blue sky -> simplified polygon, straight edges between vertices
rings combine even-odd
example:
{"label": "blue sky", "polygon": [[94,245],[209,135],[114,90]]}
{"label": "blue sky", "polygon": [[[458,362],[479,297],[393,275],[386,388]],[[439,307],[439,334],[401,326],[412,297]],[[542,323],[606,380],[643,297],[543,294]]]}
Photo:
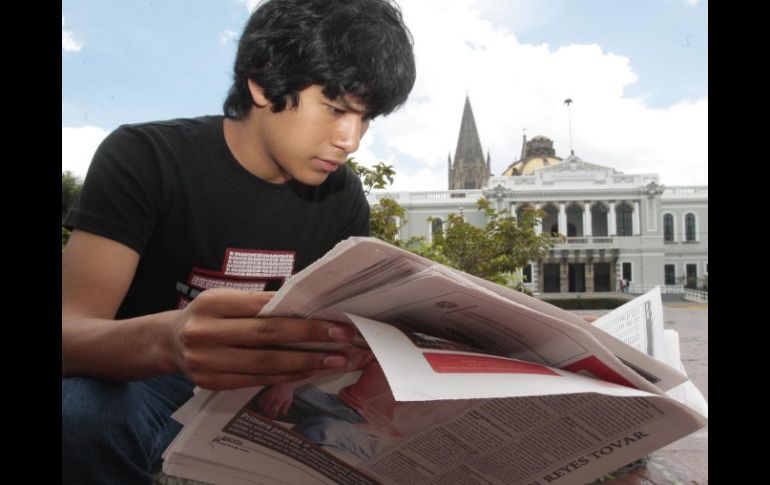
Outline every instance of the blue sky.
{"label": "blue sky", "polygon": [[[659,173],[664,185],[708,184],[708,62],[707,0],[401,0],[405,18],[414,36],[418,71],[418,81],[406,108],[373,123],[356,157],[367,164],[382,160],[397,166],[396,190],[445,190],[447,153],[454,153],[465,94],[469,93],[484,149],[491,152],[493,173],[500,174],[521,152],[522,129],[528,136],[543,135],[553,139],[558,156],[566,156],[570,149],[564,98],[571,98],[574,147],[578,157],[628,173]],[[62,9],[62,166],[83,176],[94,149],[107,133],[124,123],[219,113],[229,85],[237,38],[254,4],[251,0],[141,0],[130,1],[63,0]]]}

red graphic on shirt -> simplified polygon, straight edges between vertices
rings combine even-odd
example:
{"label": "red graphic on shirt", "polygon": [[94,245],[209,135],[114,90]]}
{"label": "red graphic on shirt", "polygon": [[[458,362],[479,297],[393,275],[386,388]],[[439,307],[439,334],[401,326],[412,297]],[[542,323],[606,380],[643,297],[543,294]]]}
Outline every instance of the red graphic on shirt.
{"label": "red graphic on shirt", "polygon": [[251,291],[264,291],[269,284],[276,289],[282,285],[294,272],[295,252],[291,251],[273,251],[227,248],[223,260],[222,268],[218,271],[194,267],[185,283],[177,283],[177,290],[182,293],[178,307],[183,308],[203,290],[214,288],[227,288]]}
{"label": "red graphic on shirt", "polygon": [[636,388],[635,386],[619,374],[607,366],[594,356],[590,356],[562,368],[573,373],[587,373],[602,380],[629,387]]}
{"label": "red graphic on shirt", "polygon": [[435,372],[440,373],[504,373],[527,374],[535,374],[559,376],[559,374],[544,366],[516,360],[472,355],[433,353],[425,352],[424,356]]}

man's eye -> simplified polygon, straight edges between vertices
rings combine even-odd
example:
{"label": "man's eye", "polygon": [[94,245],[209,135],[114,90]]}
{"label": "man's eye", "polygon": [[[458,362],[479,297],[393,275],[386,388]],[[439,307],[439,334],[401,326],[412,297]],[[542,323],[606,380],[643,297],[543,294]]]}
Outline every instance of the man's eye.
{"label": "man's eye", "polygon": [[327,108],[333,113],[337,115],[342,115],[346,113],[346,110],[336,107],[332,105],[327,105]]}

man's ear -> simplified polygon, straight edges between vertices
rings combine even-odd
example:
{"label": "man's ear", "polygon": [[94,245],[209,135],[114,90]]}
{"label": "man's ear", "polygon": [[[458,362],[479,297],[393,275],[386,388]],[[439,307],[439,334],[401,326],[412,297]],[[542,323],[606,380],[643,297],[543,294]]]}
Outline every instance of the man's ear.
{"label": "man's ear", "polygon": [[266,107],[271,104],[269,100],[265,97],[263,88],[254,82],[253,80],[249,79],[247,82],[252,99],[257,107],[262,108]]}

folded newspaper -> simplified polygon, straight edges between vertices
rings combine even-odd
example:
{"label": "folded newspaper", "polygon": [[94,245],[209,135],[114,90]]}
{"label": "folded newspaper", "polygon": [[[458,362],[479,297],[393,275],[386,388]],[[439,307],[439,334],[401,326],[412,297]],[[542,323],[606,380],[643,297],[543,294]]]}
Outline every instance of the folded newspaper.
{"label": "folded newspaper", "polygon": [[677,333],[663,330],[663,310],[658,287],[589,324],[576,315],[539,300],[442,265],[371,238],[350,238],[338,244],[324,257],[288,280],[259,316],[297,316],[347,322],[357,327],[367,345],[342,347],[356,371],[320,376],[297,382],[220,392],[201,390],[173,416],[185,426],[165,452],[164,473],[215,484],[434,484],[457,485],[490,484],[581,484],[611,472],[707,425],[707,403],[687,377],[679,359]]}

